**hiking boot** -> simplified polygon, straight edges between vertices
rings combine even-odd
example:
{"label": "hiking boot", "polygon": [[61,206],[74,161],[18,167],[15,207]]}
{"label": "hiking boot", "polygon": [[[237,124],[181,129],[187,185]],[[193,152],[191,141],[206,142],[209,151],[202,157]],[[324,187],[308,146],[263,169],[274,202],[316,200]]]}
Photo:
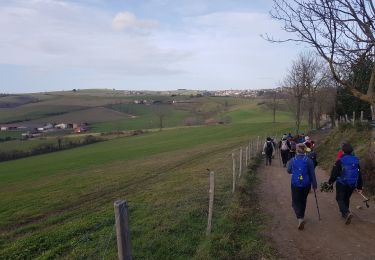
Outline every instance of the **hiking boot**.
{"label": "hiking boot", "polygon": [[348,225],[351,223],[351,220],[353,216],[351,213],[348,213],[345,219],[345,224]]}
{"label": "hiking boot", "polygon": [[298,228],[299,230],[303,230],[304,228],[304,223],[305,225],[304,219],[298,219]]}

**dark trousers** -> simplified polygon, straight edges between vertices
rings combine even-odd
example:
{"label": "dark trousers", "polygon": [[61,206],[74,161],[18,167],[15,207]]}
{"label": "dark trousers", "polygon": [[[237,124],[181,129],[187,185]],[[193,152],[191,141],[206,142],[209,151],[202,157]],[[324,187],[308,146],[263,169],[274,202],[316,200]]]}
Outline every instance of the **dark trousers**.
{"label": "dark trousers", "polygon": [[304,218],[306,206],[307,198],[308,195],[311,187],[310,186],[301,188],[300,187],[296,187],[292,185],[291,187],[292,197],[292,206],[295,212],[297,218]]}
{"label": "dark trousers", "polygon": [[289,157],[289,150],[280,150],[281,154],[282,162],[285,166],[287,164]]}
{"label": "dark trousers", "polygon": [[271,154],[267,154],[266,152],[266,165],[271,165],[272,159],[272,152]]}
{"label": "dark trousers", "polygon": [[295,151],[291,152],[289,154],[289,159],[294,158],[296,153]]}
{"label": "dark trousers", "polygon": [[349,212],[349,210],[350,198],[354,190],[355,189],[347,185],[342,184],[338,182],[336,182],[336,200],[338,204],[340,211],[343,217],[347,217],[346,216]]}

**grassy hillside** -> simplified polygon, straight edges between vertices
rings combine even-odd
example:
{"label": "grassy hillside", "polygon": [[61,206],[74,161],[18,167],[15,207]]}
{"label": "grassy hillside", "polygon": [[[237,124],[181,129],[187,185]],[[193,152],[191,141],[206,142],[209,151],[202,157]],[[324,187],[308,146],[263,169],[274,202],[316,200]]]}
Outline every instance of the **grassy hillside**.
{"label": "grassy hillside", "polygon": [[[287,114],[283,113],[279,119],[283,123],[271,124],[271,111],[264,111],[254,103],[246,101],[233,102],[232,106],[224,113],[232,117],[232,124],[183,128],[173,128],[138,136],[120,138],[75,149],[0,163],[0,259],[23,259],[27,258],[54,259],[60,257],[70,259],[116,259],[116,242],[114,234],[113,202],[118,199],[128,199],[130,208],[130,220],[133,252],[134,258],[161,259],[210,259],[238,257],[246,258],[250,253],[255,257],[272,257],[272,251],[266,241],[258,235],[262,221],[255,208],[246,206],[256,197],[249,196],[255,177],[249,174],[242,182],[240,192],[235,196],[231,193],[232,169],[231,153],[241,145],[247,144],[250,139],[266,133],[286,132],[292,125]],[[215,207],[212,237],[205,237],[208,199],[208,181],[207,168],[216,171]],[[256,112],[246,112],[252,108]]]}

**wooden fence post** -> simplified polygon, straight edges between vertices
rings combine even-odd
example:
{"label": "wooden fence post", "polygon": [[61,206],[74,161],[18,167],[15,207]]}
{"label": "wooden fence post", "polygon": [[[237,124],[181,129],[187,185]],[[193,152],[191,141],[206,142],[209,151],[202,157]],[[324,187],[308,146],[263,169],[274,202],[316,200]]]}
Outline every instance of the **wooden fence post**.
{"label": "wooden fence post", "polygon": [[345,119],[346,123],[349,122],[348,116],[349,115],[345,114]]}
{"label": "wooden fence post", "polygon": [[118,255],[118,259],[121,260],[132,260],[131,247],[130,232],[128,216],[128,206],[127,201],[119,200],[118,200],[114,202],[115,220],[117,239]]}
{"label": "wooden fence post", "polygon": [[248,165],[248,154],[249,148],[250,147],[246,146],[246,151],[245,156],[246,154],[245,161],[245,170]]}
{"label": "wooden fence post", "polygon": [[213,171],[210,171],[209,180],[209,207],[208,218],[208,222],[206,234],[208,235],[211,233],[212,225],[213,208],[214,200],[214,194],[215,180],[215,176]]}
{"label": "wooden fence post", "polygon": [[240,150],[239,165],[239,177],[241,177],[242,171],[242,167],[243,161],[242,163],[243,157],[243,150],[241,146]]}
{"label": "wooden fence post", "polygon": [[251,154],[252,144],[250,140],[249,145],[249,163],[250,165],[251,158]]}
{"label": "wooden fence post", "polygon": [[355,125],[355,111],[353,111],[353,115],[352,118],[353,116],[352,120],[353,118],[352,124]]}
{"label": "wooden fence post", "polygon": [[258,136],[256,149],[256,153],[258,153],[259,149],[260,137],[261,136]]}
{"label": "wooden fence post", "polygon": [[233,184],[232,190],[233,194],[235,191],[236,175],[235,171],[236,167],[235,162],[235,155],[236,154],[232,153],[232,159],[233,165],[232,163],[233,167],[232,165],[233,169],[232,167],[233,171]]}
{"label": "wooden fence post", "polygon": [[361,114],[360,118],[361,122],[363,122],[364,114],[363,110],[362,112],[361,110]]}

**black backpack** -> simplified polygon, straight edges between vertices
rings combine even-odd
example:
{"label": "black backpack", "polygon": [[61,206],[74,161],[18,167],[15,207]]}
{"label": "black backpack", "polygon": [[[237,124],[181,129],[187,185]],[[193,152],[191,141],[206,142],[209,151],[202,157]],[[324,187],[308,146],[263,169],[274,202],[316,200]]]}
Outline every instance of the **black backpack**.
{"label": "black backpack", "polygon": [[273,150],[272,143],[271,142],[267,142],[266,149],[266,154],[272,154]]}

